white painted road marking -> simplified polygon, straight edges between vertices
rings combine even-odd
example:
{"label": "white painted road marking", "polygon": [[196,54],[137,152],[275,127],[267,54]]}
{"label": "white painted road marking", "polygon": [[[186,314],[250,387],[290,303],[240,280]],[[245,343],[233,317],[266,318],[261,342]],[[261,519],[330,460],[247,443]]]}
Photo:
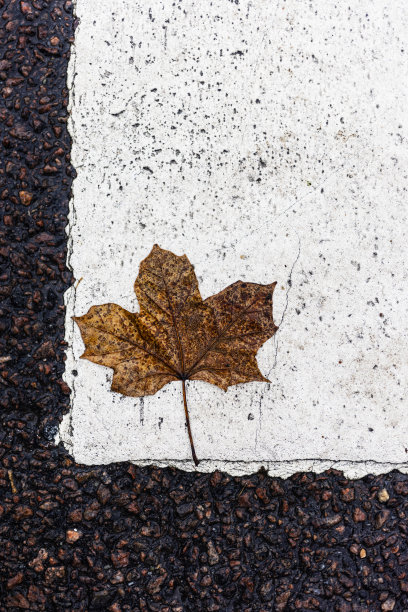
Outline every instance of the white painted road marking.
{"label": "white painted road marking", "polygon": [[260,350],[258,363],[272,384],[249,383],[224,392],[205,383],[189,382],[189,407],[200,470],[225,469],[232,473],[251,472],[262,464],[281,476],[302,469],[322,470],[334,464],[351,476],[408,466],[407,231],[406,192],[407,149],[404,133],[408,68],[402,49],[408,20],[408,7],[400,0],[390,6],[383,0],[362,0],[355,9],[341,1],[331,8],[322,0],[306,6],[295,1],[215,2],[149,3],[100,0],[97,12],[89,11],[89,2],[77,0],[78,28],[70,67],[72,156],[78,175],[74,182],[69,232],[69,264],[81,283],[67,292],[67,363],[65,379],[73,390],[71,413],[65,417],[59,435],[78,461],[89,464],[126,460],[192,468],[179,384],[170,384],[153,397],[132,399],[110,392],[111,371],[78,359],[84,348],[70,316],[84,314],[91,305],[112,301],[130,310],[138,310],[132,288],[140,263],[155,243],[178,254],[186,253],[195,266],[204,299],[239,278],[260,283],[277,281],[274,315],[281,327],[277,335]]}

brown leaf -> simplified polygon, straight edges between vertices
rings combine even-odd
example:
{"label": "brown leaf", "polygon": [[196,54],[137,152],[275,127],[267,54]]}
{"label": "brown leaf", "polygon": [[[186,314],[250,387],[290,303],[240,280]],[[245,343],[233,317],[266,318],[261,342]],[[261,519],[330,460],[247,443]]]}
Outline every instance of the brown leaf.
{"label": "brown leaf", "polygon": [[196,463],[188,417],[185,387],[185,380],[201,380],[216,385],[224,390],[238,383],[268,380],[260,373],[256,360],[256,353],[265,341],[274,335],[277,329],[272,316],[272,296],[276,283],[265,285],[238,281],[214,296],[202,300],[193,267],[186,256],[178,256],[155,245],[150,254],[141,263],[139,273],[134,286],[140,309],[140,313],[131,313],[114,303],[91,307],[86,315],[74,318],[80,328],[86,349],[81,357],[114,370],[112,390],[130,396],[152,395],[172,380],[182,380],[185,412],[194,459]]}

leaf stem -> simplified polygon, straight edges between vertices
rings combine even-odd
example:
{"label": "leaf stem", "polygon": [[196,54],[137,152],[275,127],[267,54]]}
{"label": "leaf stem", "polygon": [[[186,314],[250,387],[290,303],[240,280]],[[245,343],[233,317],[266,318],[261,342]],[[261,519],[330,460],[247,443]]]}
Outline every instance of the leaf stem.
{"label": "leaf stem", "polygon": [[186,421],[191,448],[191,449],[193,460],[196,466],[200,465],[199,464],[199,461],[196,455],[191,430],[188,410],[186,392],[186,386],[184,378],[182,381],[183,398],[184,406]]}

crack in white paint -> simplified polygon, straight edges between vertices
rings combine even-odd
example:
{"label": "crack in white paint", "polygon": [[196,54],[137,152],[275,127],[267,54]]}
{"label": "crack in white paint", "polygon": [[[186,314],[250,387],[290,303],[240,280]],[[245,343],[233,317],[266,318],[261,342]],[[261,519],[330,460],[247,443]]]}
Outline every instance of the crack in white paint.
{"label": "crack in white paint", "polygon": [[296,265],[299,260],[301,252],[301,244],[300,237],[298,236],[298,251],[296,257],[293,262],[287,282],[288,287],[286,291],[286,299],[284,307],[278,326],[279,329],[273,338],[274,346],[274,359],[273,364],[268,374],[268,378],[270,377],[271,373],[276,367],[277,363],[277,359],[279,344],[279,330],[282,326],[287,311],[289,300],[289,294],[292,288],[292,278],[294,270]]}

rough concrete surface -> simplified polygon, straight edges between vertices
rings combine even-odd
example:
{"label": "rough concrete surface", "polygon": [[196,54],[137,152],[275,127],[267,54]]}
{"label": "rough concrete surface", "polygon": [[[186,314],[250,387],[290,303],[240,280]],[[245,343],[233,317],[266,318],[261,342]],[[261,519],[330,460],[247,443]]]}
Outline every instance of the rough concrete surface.
{"label": "rough concrete surface", "polygon": [[408,23],[408,8],[404,2],[365,1],[349,7],[348,3],[260,1],[237,3],[224,1],[161,3],[100,0],[97,11],[90,11],[88,2],[77,0],[76,11],[79,21],[70,66],[70,128],[73,139],[72,159],[78,175],[74,182],[69,229],[69,264],[79,282],[66,293],[68,347],[65,379],[72,390],[72,412],[64,418],[59,435],[76,460],[88,464],[127,460],[193,469],[178,383],[171,384],[151,398],[127,398],[110,391],[111,371],[79,359],[84,347],[70,316],[84,314],[91,305],[113,301],[134,312],[138,306],[132,289],[139,263],[156,243],[179,254],[186,253],[195,266],[204,298],[240,278],[261,283],[278,281],[273,312],[280,331],[259,352],[258,364],[271,383],[254,383],[232,387],[227,393],[204,383],[188,383],[192,427],[202,471],[221,468],[233,473],[249,473],[262,465],[282,477],[299,470],[323,470],[335,465],[353,477],[394,468],[408,470],[407,412],[407,241],[406,184],[407,150],[404,138],[407,68],[403,39]]}

